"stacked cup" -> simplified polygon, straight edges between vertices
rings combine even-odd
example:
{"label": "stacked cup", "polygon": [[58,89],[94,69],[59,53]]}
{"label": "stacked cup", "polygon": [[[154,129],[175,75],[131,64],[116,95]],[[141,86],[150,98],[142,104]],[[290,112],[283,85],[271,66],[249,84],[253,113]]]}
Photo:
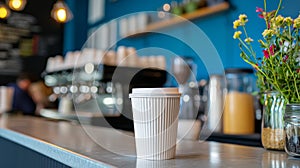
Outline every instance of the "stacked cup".
{"label": "stacked cup", "polygon": [[0,86],[0,114],[8,111],[12,109],[12,105],[14,90],[12,87]]}
{"label": "stacked cup", "polygon": [[132,94],[128,95],[131,99],[132,104],[134,125],[135,136],[137,157],[140,158],[152,160],[158,160],[171,159],[175,157],[176,149],[176,142],[178,122],[178,116],[180,105],[180,98],[181,94],[179,93],[177,88],[137,88],[132,90]]}

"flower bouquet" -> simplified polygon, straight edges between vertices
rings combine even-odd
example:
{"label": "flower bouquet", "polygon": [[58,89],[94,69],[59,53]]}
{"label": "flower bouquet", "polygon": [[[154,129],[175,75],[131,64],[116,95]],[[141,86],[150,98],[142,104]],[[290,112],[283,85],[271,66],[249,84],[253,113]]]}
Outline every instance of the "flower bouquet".
{"label": "flower bouquet", "polygon": [[283,150],[285,142],[284,121],[284,108],[287,103],[300,103],[300,39],[299,35],[300,23],[300,15],[294,19],[290,17],[284,17],[278,13],[282,5],[282,0],[280,0],[277,9],[269,12],[267,10],[266,0],[264,0],[264,9],[257,7],[256,11],[259,17],[264,20],[266,27],[262,34],[263,38],[258,40],[259,43],[262,49],[261,52],[255,52],[252,46],[253,40],[248,34],[246,30],[246,24],[248,21],[246,14],[241,14],[238,19],[233,22],[233,27],[235,31],[233,38],[239,40],[239,47],[241,51],[240,56],[242,59],[256,69],[257,85],[264,96],[264,111],[262,125],[262,141],[264,148],[271,149]]}
{"label": "flower bouquet", "polygon": [[277,10],[266,12],[266,0],[264,0],[265,9],[259,8],[255,9],[259,14],[258,16],[265,20],[266,28],[262,33],[263,39],[258,40],[262,48],[262,52],[256,53],[252,47],[253,39],[247,34],[246,27],[248,20],[246,14],[241,14],[238,20],[233,22],[233,26],[236,30],[232,38],[240,40],[239,46],[241,50],[241,54],[240,55],[243,60],[254,67],[257,71],[257,83],[259,88],[263,91],[277,90],[281,94],[288,103],[300,103],[300,39],[299,35],[300,23],[300,14],[295,20],[290,17],[284,17],[278,14],[281,7],[282,0],[280,0]]}

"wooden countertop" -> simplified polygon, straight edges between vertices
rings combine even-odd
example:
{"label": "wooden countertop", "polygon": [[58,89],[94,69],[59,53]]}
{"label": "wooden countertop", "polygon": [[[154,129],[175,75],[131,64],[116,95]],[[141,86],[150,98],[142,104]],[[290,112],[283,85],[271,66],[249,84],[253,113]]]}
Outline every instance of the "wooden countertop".
{"label": "wooden countertop", "polygon": [[271,151],[260,148],[243,146],[213,142],[206,142],[182,140],[177,144],[176,159],[161,161],[148,161],[135,158],[135,147],[134,138],[132,133],[108,128],[89,126],[82,126],[68,122],[59,121],[52,121],[42,118],[26,116],[20,116],[2,115],[0,118],[0,136],[16,143],[22,145],[72,167],[165,167],[244,167],[291,167],[300,165],[300,160],[290,157],[284,151]]}

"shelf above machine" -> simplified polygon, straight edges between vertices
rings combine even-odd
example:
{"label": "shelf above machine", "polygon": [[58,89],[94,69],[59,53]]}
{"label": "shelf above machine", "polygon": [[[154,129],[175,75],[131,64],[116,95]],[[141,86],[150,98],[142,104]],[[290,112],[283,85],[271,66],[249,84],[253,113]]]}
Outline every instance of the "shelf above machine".
{"label": "shelf above machine", "polygon": [[139,31],[129,34],[126,35],[126,37],[133,37],[158,30],[176,25],[182,23],[187,22],[185,21],[197,19],[210,15],[211,15],[215,13],[221,12],[229,9],[230,6],[228,2],[224,2],[213,6],[205,7],[199,9],[191,13],[187,13],[176,17],[172,17],[171,19],[167,19],[160,21],[155,22],[148,24],[144,30]]}

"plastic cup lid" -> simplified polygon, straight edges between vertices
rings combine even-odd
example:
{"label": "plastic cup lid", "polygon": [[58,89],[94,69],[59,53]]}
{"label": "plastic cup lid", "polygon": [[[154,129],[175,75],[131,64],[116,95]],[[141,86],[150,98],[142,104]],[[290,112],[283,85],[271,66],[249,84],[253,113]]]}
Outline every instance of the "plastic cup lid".
{"label": "plastic cup lid", "polygon": [[177,97],[181,95],[178,90],[178,88],[133,88],[132,90],[132,94],[129,95],[129,97],[133,97],[148,96],[175,96]]}

